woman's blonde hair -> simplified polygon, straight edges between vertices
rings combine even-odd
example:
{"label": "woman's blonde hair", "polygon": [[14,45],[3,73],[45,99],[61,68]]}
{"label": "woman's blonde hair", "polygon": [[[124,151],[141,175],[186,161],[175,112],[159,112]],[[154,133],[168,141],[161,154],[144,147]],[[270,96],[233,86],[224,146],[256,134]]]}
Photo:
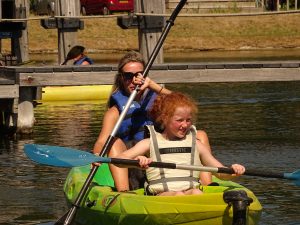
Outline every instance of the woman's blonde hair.
{"label": "woman's blonde hair", "polygon": [[159,95],[154,102],[152,107],[149,112],[149,115],[155,123],[156,125],[160,127],[160,129],[163,129],[169,120],[174,114],[175,110],[179,107],[187,107],[191,109],[192,117],[193,121],[196,117],[198,110],[197,106],[195,102],[192,98],[187,95],[180,92],[173,92],[167,95]]}

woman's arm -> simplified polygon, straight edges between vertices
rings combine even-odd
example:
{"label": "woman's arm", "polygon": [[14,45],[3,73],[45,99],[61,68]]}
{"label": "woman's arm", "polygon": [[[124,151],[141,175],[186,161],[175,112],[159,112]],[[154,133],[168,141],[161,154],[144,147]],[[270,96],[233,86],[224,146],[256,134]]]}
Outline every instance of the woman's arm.
{"label": "woman's arm", "polygon": [[[119,117],[119,113],[118,109],[114,106],[110,108],[109,108],[104,115],[102,127],[101,131],[95,144],[93,150],[94,154],[99,154],[101,151],[113,129]],[[114,180],[116,189],[119,191],[129,190],[128,172],[127,168],[120,168],[110,163],[109,167]],[[126,150],[126,146],[122,140],[118,138],[114,142],[111,148],[108,153],[109,158],[110,157],[116,157],[122,152]]]}
{"label": "woman's arm", "polygon": [[134,83],[137,85],[142,85],[140,89],[143,90],[147,88],[149,88],[150,89],[158,94],[170,94],[171,92],[171,91],[163,86],[162,86],[158,84],[154,81],[148,77],[145,78],[144,79],[140,73],[134,80]]}
{"label": "woman's arm", "polygon": [[81,66],[82,64],[82,66],[86,65],[90,65],[91,64],[87,61],[83,61],[85,62],[82,62]]}
{"label": "woman's arm", "polygon": [[149,84],[148,88],[149,88],[154,91],[158,94],[169,94],[172,92],[166,88],[165,87],[158,84],[154,81],[148,77],[146,79],[146,82],[148,78],[149,80]]}
{"label": "woman's arm", "polygon": [[105,112],[102,124],[102,128],[97,140],[94,146],[93,151],[94,154],[99,154],[101,151],[107,139],[111,133],[119,117],[119,113],[118,109],[114,106],[110,108]]}

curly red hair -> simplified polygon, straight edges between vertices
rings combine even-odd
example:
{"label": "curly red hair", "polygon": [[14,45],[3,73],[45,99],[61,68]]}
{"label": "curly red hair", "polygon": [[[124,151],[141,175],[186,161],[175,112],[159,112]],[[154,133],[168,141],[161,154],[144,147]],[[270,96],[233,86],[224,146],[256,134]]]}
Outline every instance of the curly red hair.
{"label": "curly red hair", "polygon": [[181,107],[187,107],[191,109],[192,117],[192,119],[196,118],[196,115],[198,111],[197,105],[193,99],[187,95],[180,92],[173,92],[167,95],[159,95],[154,102],[152,107],[149,112],[150,116],[156,124],[161,126],[165,126],[169,120],[174,114],[176,108]]}

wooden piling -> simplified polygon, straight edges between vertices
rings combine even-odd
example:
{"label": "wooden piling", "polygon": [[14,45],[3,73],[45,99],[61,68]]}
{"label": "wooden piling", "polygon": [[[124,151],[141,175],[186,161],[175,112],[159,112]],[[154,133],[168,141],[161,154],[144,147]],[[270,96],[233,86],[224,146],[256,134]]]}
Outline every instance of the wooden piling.
{"label": "wooden piling", "polygon": [[[144,57],[145,61],[148,61],[159,39],[162,32],[161,28],[153,26],[151,26],[151,25],[147,27],[147,23],[154,23],[152,19],[156,17],[150,17],[150,19],[149,20],[145,22],[145,27],[139,27],[138,34],[139,45],[139,49],[141,53]],[[138,0],[136,1],[135,2],[135,11],[136,13],[159,14],[164,14],[165,12],[165,1],[163,0],[152,0],[150,1]],[[163,50],[161,49],[154,62],[155,63],[163,63]],[[145,21],[145,16],[144,19]]]}
{"label": "wooden piling", "polygon": [[[17,62],[19,63],[28,62],[29,60],[29,54],[28,37],[27,22],[25,22],[26,26],[25,30],[19,31],[22,33],[21,37],[14,37],[11,39],[12,43],[12,48],[11,46],[12,51],[12,55],[17,57]],[[27,0],[15,0],[15,7],[14,18],[19,19],[25,19],[30,16],[29,15],[29,1]]]}
{"label": "wooden piling", "polygon": [[1,85],[0,92],[0,135],[11,135],[15,133],[17,126],[18,105],[19,89],[19,85],[14,84],[12,85]]}
{"label": "wooden piling", "polygon": [[[69,51],[73,46],[78,44],[77,41],[77,29],[73,28],[58,28],[58,61],[60,65],[65,59]],[[80,2],[79,0],[75,1],[66,1],[56,0],[55,3],[55,15],[58,16],[73,17],[80,16]]]}
{"label": "wooden piling", "polygon": [[17,128],[17,132],[25,134],[30,133],[32,133],[35,120],[34,117],[34,108],[33,103],[35,90],[34,88],[26,87],[20,87],[20,93],[22,93],[19,97],[18,109]]}

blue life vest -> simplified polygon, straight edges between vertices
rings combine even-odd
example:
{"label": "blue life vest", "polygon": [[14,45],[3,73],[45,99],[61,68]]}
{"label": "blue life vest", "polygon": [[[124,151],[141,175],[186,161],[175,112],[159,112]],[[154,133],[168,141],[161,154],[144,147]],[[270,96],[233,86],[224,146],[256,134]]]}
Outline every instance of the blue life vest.
{"label": "blue life vest", "polygon": [[86,61],[90,64],[93,64],[92,58],[91,60],[89,57],[85,56],[81,58],[73,63],[73,65],[80,65],[85,61]]}
{"label": "blue life vest", "polygon": [[[152,105],[153,102],[157,95],[154,91],[149,90],[142,98],[140,102],[133,101],[124,119],[121,124],[116,136],[123,140],[125,143],[133,140],[138,141],[144,139],[144,135],[145,125],[149,125],[153,124],[149,117],[148,118],[147,112]],[[109,105],[111,106],[116,105],[120,114],[124,109],[129,97],[121,91],[116,91],[110,98]]]}

